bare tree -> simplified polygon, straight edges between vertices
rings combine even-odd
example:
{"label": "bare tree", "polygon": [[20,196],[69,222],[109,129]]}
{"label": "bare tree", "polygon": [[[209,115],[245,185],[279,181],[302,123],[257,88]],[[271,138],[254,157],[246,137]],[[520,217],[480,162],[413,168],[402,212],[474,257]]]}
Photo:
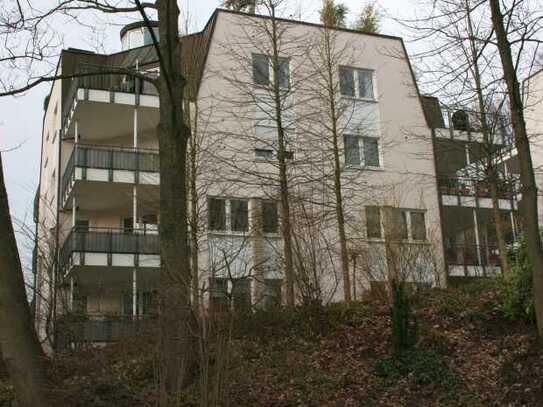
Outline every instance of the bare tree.
{"label": "bare tree", "polygon": [[[293,306],[295,302],[295,281],[293,261],[292,224],[290,197],[296,187],[296,157],[294,153],[296,127],[295,117],[294,91],[302,79],[298,77],[298,58],[303,59],[307,51],[306,34],[295,34],[289,24],[278,16],[285,1],[270,0],[259,3],[259,9],[264,15],[247,19],[240,31],[224,41],[223,46],[225,56],[229,62],[228,69],[218,72],[231,87],[231,91],[220,97],[227,101],[228,112],[219,113],[236,119],[243,124],[226,136],[232,141],[224,144],[224,149],[216,158],[221,162],[229,182],[242,183],[258,190],[263,197],[279,202],[280,222],[280,232],[282,243],[281,255],[284,261],[284,268],[287,305]],[[224,129],[220,128],[216,130],[224,141]],[[246,52],[249,47],[257,50],[254,55]],[[256,148],[248,153],[247,146],[252,144]],[[296,106],[303,102],[296,98]],[[244,141],[240,148],[239,140]]]}
{"label": "bare tree", "polygon": [[[168,405],[181,396],[179,390],[192,380],[194,339],[191,334],[194,318],[191,306],[191,274],[188,241],[187,194],[185,181],[186,171],[187,143],[191,132],[185,121],[183,100],[186,83],[181,65],[181,44],[179,40],[179,8],[174,0],[158,0],[152,4],[136,0],[114,5],[98,0],[70,0],[43,11],[28,5],[16,7],[7,11],[1,22],[2,28],[1,34],[6,43],[18,45],[0,57],[0,63],[13,68],[14,61],[25,62],[31,67],[47,56],[54,55],[54,39],[43,30],[49,19],[62,14],[76,18],[87,11],[111,14],[136,14],[142,18],[151,35],[160,73],[158,79],[139,72],[138,67],[115,68],[103,70],[99,74],[127,74],[148,82],[157,87],[160,101],[160,116],[158,128],[158,137],[160,149],[160,208],[161,212],[160,239],[162,267],[160,273],[160,344],[159,348],[160,370],[160,405]],[[93,76],[97,72],[41,75],[35,78],[32,71],[26,84],[18,86],[3,80],[0,96],[12,95],[26,91],[41,83],[69,79],[79,76]],[[157,13],[160,41],[151,26],[149,11]],[[41,374],[40,365],[26,369]],[[2,235],[11,238],[6,224]],[[23,388],[19,388],[21,401],[25,399]],[[26,340],[31,344],[33,334],[29,333]],[[27,48],[19,46],[26,41]],[[14,353],[12,357],[25,356]],[[21,375],[13,380],[21,380]],[[4,351],[4,357],[9,354]]]}
{"label": "bare tree", "polygon": [[26,294],[23,274],[11,220],[0,155],[0,231],[0,294],[2,300],[0,307],[0,346],[3,359],[11,378],[21,406],[48,406],[52,405],[47,389],[47,381],[45,367],[46,359],[38,340],[36,333],[33,327],[31,314]]}
{"label": "bare tree", "polygon": [[[491,208],[498,246],[502,273],[507,277],[510,273],[506,239],[507,229],[500,206],[500,198],[505,189],[509,190],[507,195],[514,196],[513,187],[514,179],[505,169],[502,157],[508,151],[506,132],[507,123],[504,119],[504,88],[495,64],[496,54],[491,42],[492,29],[480,1],[464,0],[460,2],[449,0],[441,0],[437,2],[428,3],[428,14],[413,21],[402,21],[405,25],[416,31],[416,38],[420,40],[432,40],[432,46],[416,55],[422,60],[420,70],[423,74],[422,84],[443,97],[450,105],[454,105],[457,111],[451,125],[476,135],[475,139],[467,148],[473,152],[474,159],[465,166],[465,175],[475,185],[487,185],[492,204]],[[441,145],[439,151],[442,155],[448,153],[442,149]],[[473,112],[466,111],[471,107]]]}
{"label": "bare tree", "polygon": [[[523,5],[513,1],[509,9],[502,12],[499,0],[489,0],[492,23],[495,32],[496,42],[502,64],[504,80],[506,84],[515,143],[520,163],[520,175],[522,187],[521,214],[524,232],[527,238],[528,255],[533,268],[533,287],[534,301],[539,335],[543,337],[543,253],[538,220],[537,191],[524,113],[524,109],[518,77],[518,71],[524,48],[530,41],[538,41],[534,36],[538,32],[539,20],[537,16],[532,20],[517,20],[515,16],[523,16],[519,10]],[[512,46],[514,42],[518,47],[516,63],[513,59]],[[517,39],[511,40],[512,32]]]}
{"label": "bare tree", "polygon": [[[333,188],[335,210],[340,251],[340,258],[343,281],[344,301],[351,301],[351,287],[347,244],[344,193],[344,174],[341,154],[342,150],[343,132],[345,124],[349,122],[348,116],[352,113],[352,108],[341,102],[340,91],[339,74],[337,74],[338,66],[347,63],[345,50],[336,44],[336,34],[333,30],[337,23],[335,14],[326,9],[334,6],[326,3],[321,11],[321,18],[324,22],[319,43],[316,47],[316,57],[310,59],[318,78],[314,92],[321,111],[314,117],[321,126],[317,131],[318,137],[322,137],[321,130],[324,130],[328,142],[323,147],[324,153],[328,148],[331,152]],[[325,165],[326,158],[322,157],[321,165]]]}

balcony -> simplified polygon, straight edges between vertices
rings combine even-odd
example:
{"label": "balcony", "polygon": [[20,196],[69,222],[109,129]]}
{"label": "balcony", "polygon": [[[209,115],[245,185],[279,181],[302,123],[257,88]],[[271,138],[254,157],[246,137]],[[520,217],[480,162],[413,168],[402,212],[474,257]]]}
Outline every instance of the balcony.
{"label": "balcony", "polygon": [[60,261],[61,269],[66,273],[75,267],[111,267],[126,268],[143,267],[152,268],[160,266],[160,249],[159,236],[157,232],[138,229],[131,231],[109,228],[73,228],[63,243],[60,254]]}
{"label": "balcony", "polygon": [[78,182],[103,182],[159,186],[159,157],[158,150],[144,149],[133,149],[107,146],[76,144],[66,166],[61,182],[61,202],[63,208],[68,208],[70,204],[69,199]]}
{"label": "balcony", "polygon": [[494,269],[500,267],[500,262],[499,251],[496,245],[472,245],[464,244],[462,245],[453,245],[445,248],[445,256],[446,264],[453,270],[452,275],[464,274],[464,268],[471,270],[471,274],[476,274],[476,268],[489,267]]}
{"label": "balcony", "polygon": [[[475,199],[477,198],[479,202],[479,206],[485,208],[492,208],[492,205],[489,182],[485,180],[480,180],[473,178],[463,177],[438,176],[438,189],[441,196],[443,205],[448,206],[462,206],[475,207],[476,203]],[[497,186],[499,203],[500,208],[509,210],[516,209],[516,202],[511,203],[517,198],[519,190],[519,181],[513,178],[509,180],[500,180]]]}
{"label": "balcony", "polygon": [[[76,69],[75,74],[85,75],[72,78],[69,89],[64,99],[62,124],[65,129],[69,128],[76,107],[79,101],[86,101],[102,103],[115,103],[136,106],[134,105],[158,108],[158,93],[155,87],[150,83],[125,73],[125,68],[120,67],[91,64],[80,64]],[[157,74],[154,72],[140,72],[145,74],[152,78],[156,78]]]}
{"label": "balcony", "polygon": [[71,343],[83,344],[84,343],[102,343],[113,342],[125,338],[151,334],[156,331],[156,320],[150,316],[144,317],[140,316],[135,319],[128,317],[105,317],[102,319],[90,319],[79,321],[61,321],[59,324],[59,346],[62,348],[67,347]]}
{"label": "balcony", "polygon": [[483,133],[482,135],[483,123],[490,130],[491,138],[489,142],[495,145],[512,145],[512,135],[507,124],[505,116],[498,114],[489,113],[485,115],[485,123],[482,122],[480,113],[472,110],[460,109],[452,109],[441,106],[441,113],[442,120],[438,120],[439,124],[436,130],[436,136],[446,138],[469,141],[483,142]]}

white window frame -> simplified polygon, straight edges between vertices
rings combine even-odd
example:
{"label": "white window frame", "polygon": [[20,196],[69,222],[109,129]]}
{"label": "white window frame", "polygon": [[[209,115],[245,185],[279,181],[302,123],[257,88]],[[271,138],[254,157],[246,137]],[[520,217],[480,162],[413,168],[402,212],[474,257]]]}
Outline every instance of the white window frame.
{"label": "white window frame", "polygon": [[[344,142],[344,158],[346,167],[351,168],[360,168],[374,170],[384,170],[383,160],[383,156],[381,144],[381,138],[374,136],[364,136],[351,133],[345,133],[343,138]],[[377,142],[377,154],[379,162],[379,166],[370,165],[366,164],[366,159],[364,147],[364,139],[375,139]],[[347,156],[347,146],[345,142],[345,137],[354,137],[357,139],[358,149],[360,160],[360,164],[347,163],[346,154]]]}
{"label": "white window frame", "polygon": [[[428,232],[427,215],[427,211],[423,209],[416,209],[398,208],[394,207],[393,210],[397,210],[407,214],[406,215],[407,239],[403,239],[404,242],[417,243],[428,243]],[[411,217],[412,213],[422,213],[424,216],[424,225],[426,239],[413,239],[412,222]],[[364,207],[365,216],[367,216],[366,207],[368,206],[373,207],[377,207],[379,211],[380,229],[381,237],[369,237],[366,229],[366,238],[368,241],[381,242],[385,242],[385,232],[383,216],[383,207],[376,205],[368,205]],[[366,222],[367,225],[367,219]]]}
{"label": "white window frame", "polygon": [[[209,203],[207,209],[207,215],[208,219],[207,228],[208,233],[215,234],[226,235],[224,234],[233,235],[247,235],[250,231],[251,227],[250,218],[251,220],[250,211],[250,199],[242,197],[230,197],[208,196],[207,199],[213,199],[220,200],[224,201],[225,205],[225,230],[215,230],[209,229],[209,218],[210,214],[209,209]],[[247,231],[232,231],[232,216],[231,201],[237,201],[235,200],[243,201],[247,201]]]}
{"label": "white window frame", "polygon": [[[354,96],[346,95],[341,92],[341,85],[339,90],[342,97],[345,98],[370,102],[377,102],[377,94],[376,79],[375,70],[367,68],[363,68],[345,65],[340,65],[339,68],[345,69],[349,69],[353,71],[354,81]],[[371,77],[372,91],[372,97],[366,97],[360,95],[360,72],[366,72],[370,73]],[[338,76],[341,84],[341,74],[340,69],[338,69]]]}
{"label": "white window frame", "polygon": [[[275,79],[274,76],[274,72],[271,59],[272,57],[262,53],[258,52],[251,52],[251,81],[253,85],[258,88],[266,88],[271,87]],[[268,59],[268,85],[257,84],[254,79],[253,66],[253,62],[254,56],[262,56]],[[280,86],[280,90],[290,90],[292,87],[292,81],[291,58],[289,57],[282,57],[278,57],[279,61],[284,60],[288,62],[288,87],[284,87]]]}

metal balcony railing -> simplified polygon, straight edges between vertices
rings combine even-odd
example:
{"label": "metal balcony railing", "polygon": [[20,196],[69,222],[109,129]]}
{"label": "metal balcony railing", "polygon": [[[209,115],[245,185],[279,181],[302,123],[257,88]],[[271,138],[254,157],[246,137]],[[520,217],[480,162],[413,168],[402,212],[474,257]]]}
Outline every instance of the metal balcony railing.
{"label": "metal balcony railing", "polygon": [[59,324],[58,331],[59,347],[67,346],[71,343],[84,343],[111,342],[130,337],[151,334],[156,330],[156,319],[152,315],[144,316],[141,315],[134,319],[128,316],[124,317],[107,317],[99,320],[67,321],[63,321]]}
{"label": "metal balcony railing", "polygon": [[493,144],[511,144],[512,140],[512,136],[505,115],[493,113],[486,113],[482,119],[480,112],[461,108],[455,109],[441,106],[442,119],[440,128],[450,129],[475,133],[481,133],[485,124],[492,137],[489,141]]}
{"label": "metal balcony railing", "polygon": [[76,228],[72,229],[62,245],[60,256],[61,267],[65,267],[69,263],[72,253],[77,252],[87,252],[113,254],[160,254],[160,248],[159,235],[155,232],[151,232],[139,229],[131,231],[113,228]]}
{"label": "metal balcony railing", "polygon": [[61,181],[61,195],[64,201],[70,184],[74,179],[76,167],[85,168],[105,169],[111,171],[110,180],[112,180],[113,170],[122,170],[135,171],[136,173],[145,172],[159,172],[160,164],[158,150],[148,149],[136,149],[108,146],[81,144],[76,144],[72,153],[69,159]]}
{"label": "metal balcony railing", "polygon": [[[465,177],[458,177],[440,176],[438,179],[438,187],[441,194],[449,195],[481,197],[490,197],[490,185],[488,181]],[[500,180],[497,185],[498,193],[498,197],[501,199],[511,199],[518,193],[519,189],[518,179],[512,178],[508,180]]]}
{"label": "metal balcony railing", "polygon": [[474,245],[465,244],[461,245],[450,245],[445,247],[445,256],[447,264],[451,265],[474,266],[499,266],[500,264],[499,251],[497,245]]}
{"label": "metal balcony railing", "polygon": [[[121,92],[139,95],[158,95],[158,90],[150,83],[125,72],[130,67],[122,67],[108,66],[93,64],[88,64],[82,63],[76,69],[73,75],[84,75],[82,76],[74,76],[66,97],[63,107],[63,122],[64,124],[78,90],[79,89],[86,89],[105,90],[113,92]],[[157,72],[139,72],[153,79],[157,77]]]}

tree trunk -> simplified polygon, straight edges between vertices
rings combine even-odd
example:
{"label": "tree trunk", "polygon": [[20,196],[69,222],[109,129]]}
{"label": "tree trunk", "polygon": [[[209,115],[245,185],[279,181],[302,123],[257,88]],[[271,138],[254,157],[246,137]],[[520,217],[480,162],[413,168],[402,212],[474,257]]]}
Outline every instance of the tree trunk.
{"label": "tree trunk", "polygon": [[336,202],[336,217],[340,247],[340,256],[343,279],[344,297],[344,301],[351,302],[351,284],[349,270],[347,243],[345,228],[345,221],[341,177],[341,172],[337,121],[338,123],[336,104],[336,91],[334,85],[334,67],[332,61],[330,31],[325,27],[325,43],[326,61],[325,61],[327,72],[327,90],[329,101],[329,112],[332,137],[334,164],[334,190]]}
{"label": "tree trunk", "polygon": [[16,393],[19,407],[43,407],[51,405],[47,391],[47,385],[45,369],[46,359],[38,340],[32,321],[29,305],[27,300],[22,269],[19,256],[14,232],[11,221],[7,195],[5,187],[0,152],[0,348],[3,359]]}
{"label": "tree trunk", "polygon": [[538,331],[539,335],[543,338],[543,251],[541,247],[541,241],[538,222],[537,191],[531,156],[529,141],[527,133],[519,82],[516,73],[511,52],[511,45],[504,27],[503,16],[500,9],[499,0],[490,0],[491,16],[495,32],[504,73],[504,78],[507,85],[515,144],[519,158],[522,199],[520,203],[520,212],[524,234],[526,238],[528,255],[533,269],[533,291]]}
{"label": "tree trunk", "polygon": [[491,183],[489,183],[490,187],[490,193],[492,201],[492,208],[497,238],[501,269],[503,275],[507,280],[511,275],[509,261],[507,254],[507,245],[505,240],[505,236],[503,222],[499,207],[499,203],[498,190],[497,186],[499,182],[495,173],[490,176]]}
{"label": "tree trunk", "polygon": [[[199,247],[198,243],[199,219],[197,182],[198,160],[199,153],[198,150],[198,120],[199,114],[197,101],[196,101],[194,115],[194,126],[191,132],[189,156],[190,162],[190,177],[189,184],[191,205],[190,212],[190,234],[191,240],[190,244],[191,260],[192,288],[192,298],[194,311],[198,314],[200,308],[199,277]],[[190,112],[187,108],[187,115],[188,123],[190,123]]]}
{"label": "tree trunk", "polygon": [[160,120],[158,129],[161,179],[160,188],[160,245],[161,259],[160,282],[160,332],[159,365],[160,406],[178,405],[181,390],[192,381],[195,359],[194,315],[191,309],[191,282],[190,257],[188,242],[186,176],[187,143],[190,135],[190,130],[185,124],[183,112],[183,91],[185,84],[181,68],[181,53],[178,29],[179,8],[174,0],[157,0],[160,39],[159,43],[160,75],[159,80]]}
{"label": "tree trunk", "polygon": [[489,127],[487,121],[487,111],[484,98],[479,65],[479,59],[481,55],[476,45],[471,16],[472,11],[469,0],[465,1],[469,36],[470,50],[473,61],[472,65],[476,94],[478,102],[483,136],[483,145],[486,151],[486,179],[490,186],[490,192],[492,203],[492,211],[494,219],[502,273],[507,279],[510,274],[510,268],[507,253],[503,223],[499,208],[498,187],[499,179],[497,175],[494,153],[495,152],[491,129],[496,127],[494,126]]}
{"label": "tree trunk", "polygon": [[278,154],[279,178],[281,206],[281,232],[284,248],[285,270],[287,298],[287,305],[292,308],[295,304],[294,279],[294,274],[292,246],[292,232],[289,197],[289,189],[286,158],[285,153],[286,138],[283,126],[282,110],[281,91],[279,81],[279,58],[277,24],[274,7],[272,5],[272,14],[271,23],[273,56],[272,57],[272,67],[274,75],[273,86],[273,92],[275,115],[278,137]]}

